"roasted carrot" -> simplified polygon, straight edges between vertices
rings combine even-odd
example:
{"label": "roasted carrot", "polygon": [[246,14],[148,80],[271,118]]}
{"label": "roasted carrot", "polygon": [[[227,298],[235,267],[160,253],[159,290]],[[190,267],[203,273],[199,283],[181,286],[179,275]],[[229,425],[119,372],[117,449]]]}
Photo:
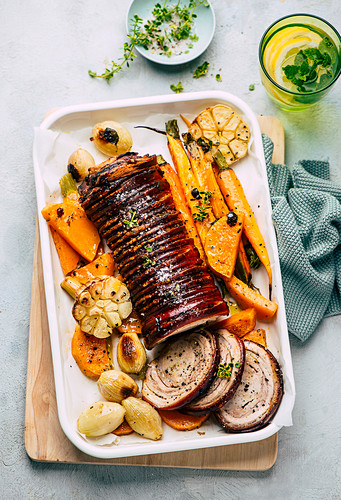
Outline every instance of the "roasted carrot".
{"label": "roasted carrot", "polygon": [[272,273],[270,261],[264,240],[253,213],[247,200],[242,186],[235,173],[234,170],[228,167],[223,157],[219,152],[213,156],[218,166],[215,170],[217,181],[224,196],[230,210],[236,210],[244,213],[245,217],[244,222],[244,231],[246,236],[252,245],[259,258],[265,267],[268,274],[270,295],[271,297],[272,279]]}
{"label": "roasted carrot", "polygon": [[233,215],[230,222],[228,216],[222,217],[215,222],[208,231],[204,247],[208,262],[211,269],[223,278],[230,279],[234,272],[235,265],[240,243],[243,226],[244,214],[238,214],[235,212],[229,212]]}
{"label": "roasted carrot", "polygon": [[225,328],[230,332],[241,337],[242,337],[255,328],[256,322],[256,312],[255,308],[249,308],[232,315],[228,318],[213,325],[215,329]]}
{"label": "roasted carrot", "polygon": [[55,245],[60,261],[60,262],[64,275],[66,275],[75,269],[82,261],[81,256],[67,243],[65,239],[61,237],[59,233],[54,229],[50,227],[52,237],[54,241]]}
{"label": "roasted carrot", "polygon": [[118,435],[116,436],[128,435],[134,432],[126,420],[124,420],[120,426],[112,432],[114,433],[112,434]]}
{"label": "roasted carrot", "polygon": [[249,331],[246,335],[242,337],[242,340],[250,340],[258,343],[264,346],[265,347],[267,347],[266,337],[266,333],[264,329],[258,328],[260,329]]}
{"label": "roasted carrot", "polygon": [[97,276],[106,275],[113,275],[114,271],[114,261],[111,253],[103,253],[98,257],[87,265],[74,270],[71,274],[71,276],[76,278],[80,283],[85,284],[92,279]]}
{"label": "roasted carrot", "polygon": [[110,363],[107,348],[106,340],[95,337],[91,335],[88,335],[82,331],[78,324],[77,324],[71,343],[71,353],[80,369],[84,374],[93,379],[97,380],[104,371],[110,370]]}
{"label": "roasted carrot", "polygon": [[174,170],[168,163],[163,160],[158,163],[162,171],[165,178],[169,184],[174,202],[177,209],[181,214],[183,218],[188,234],[194,241],[194,243],[197,248],[199,252],[200,256],[205,263],[205,259],[206,260],[202,244],[199,236],[190,210],[188,207],[185,195],[182,188],[179,178],[177,174]]}
{"label": "roasted carrot", "polygon": [[186,147],[193,172],[196,177],[201,189],[212,193],[211,201],[210,200],[214,215],[218,219],[228,214],[229,210],[222,195],[213,171],[211,162],[206,159],[202,149],[195,141],[190,134],[184,134],[185,138]]}
{"label": "roasted carrot", "polygon": [[256,311],[257,318],[261,320],[269,320],[274,317],[279,306],[274,302],[267,299],[257,292],[249,287],[239,279],[234,276],[229,280],[224,280],[227,289],[231,296],[235,299],[239,306],[243,309],[254,307]]}
{"label": "roasted carrot", "polygon": [[189,206],[199,234],[202,244],[204,244],[210,225],[215,219],[209,201],[210,194],[201,192],[201,190],[196,178],[193,173],[190,162],[183,147],[181,140],[174,137],[168,133],[167,136],[168,142],[168,146],[172,159],[174,165],[177,171],[188,205]]}
{"label": "roasted carrot", "polygon": [[174,429],[182,431],[188,431],[199,428],[207,419],[209,417],[209,413],[201,416],[196,416],[186,415],[176,410],[158,410],[159,413],[163,421],[168,425]]}

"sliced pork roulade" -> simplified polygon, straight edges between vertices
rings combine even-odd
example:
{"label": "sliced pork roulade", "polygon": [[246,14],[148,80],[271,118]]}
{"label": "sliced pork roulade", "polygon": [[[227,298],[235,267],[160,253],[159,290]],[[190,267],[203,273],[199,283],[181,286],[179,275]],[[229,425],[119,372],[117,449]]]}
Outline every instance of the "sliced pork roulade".
{"label": "sliced pork roulade", "polygon": [[229,400],[225,406],[214,413],[220,424],[229,432],[245,432],[254,431],[262,428],[268,424],[277,411],[283,395],[283,379],[281,370],[277,361],[270,351],[259,344],[252,341],[245,341],[245,364],[242,379],[232,399]]}
{"label": "sliced pork roulade", "polygon": [[142,393],[143,398],[156,408],[167,410],[180,408],[197,396],[200,392],[205,390],[214,375],[219,359],[219,352],[216,340],[215,334],[207,330],[195,330],[170,342],[157,358],[149,364],[143,384]]}
{"label": "sliced pork roulade", "polygon": [[229,400],[233,397],[240,383],[244,367],[245,353],[244,342],[237,336],[223,329],[216,332],[220,355],[220,359],[217,373],[210,385],[203,395],[197,398],[184,408],[184,412],[193,413],[199,415],[219,409]]}

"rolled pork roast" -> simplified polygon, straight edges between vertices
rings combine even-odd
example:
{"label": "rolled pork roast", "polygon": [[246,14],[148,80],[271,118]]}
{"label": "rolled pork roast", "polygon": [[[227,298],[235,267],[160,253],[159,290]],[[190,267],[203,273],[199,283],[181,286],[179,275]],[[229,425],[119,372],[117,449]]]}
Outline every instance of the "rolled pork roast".
{"label": "rolled pork roast", "polygon": [[98,170],[87,176],[80,187],[80,201],[88,217],[97,227],[101,236],[107,243],[112,252],[118,270],[130,292],[133,304],[141,320],[146,348],[150,349],[160,342],[171,336],[184,331],[219,320],[228,314],[228,308],[201,258],[192,238],[189,238],[181,215],[175,207],[168,182],[164,179],[156,161],[156,156],[139,156],[135,153],[130,153],[110,159]]}

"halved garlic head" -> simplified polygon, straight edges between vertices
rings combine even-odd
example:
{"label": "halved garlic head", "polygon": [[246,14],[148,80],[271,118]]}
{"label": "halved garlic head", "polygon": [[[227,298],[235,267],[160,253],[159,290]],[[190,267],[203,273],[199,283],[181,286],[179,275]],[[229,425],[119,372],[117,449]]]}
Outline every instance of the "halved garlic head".
{"label": "halved garlic head", "polygon": [[138,387],[135,381],[128,375],[124,373],[117,370],[110,370],[102,373],[97,383],[99,391],[106,400],[114,402],[119,403],[130,396],[135,396],[138,391]]}
{"label": "halved garlic head", "polygon": [[110,433],[122,424],[126,411],[122,405],[111,402],[95,402],[88,408],[82,412],[77,421],[77,428],[79,432],[87,436],[92,437],[101,436]]}
{"label": "halved garlic head", "polygon": [[203,149],[207,158],[212,161],[214,153],[219,149],[225,158],[228,165],[245,156],[248,151],[248,145],[250,138],[250,132],[248,126],[232,108],[223,104],[218,104],[204,110],[197,116],[189,127],[189,132]]}
{"label": "halved garlic head", "polygon": [[96,147],[103,153],[112,156],[120,155],[130,151],[133,143],[132,138],[128,130],[124,126],[117,122],[113,121],[105,121],[96,124],[93,129],[92,134],[92,139]]}
{"label": "halved garlic head", "polygon": [[114,328],[118,327],[122,324],[122,319],[126,319],[132,311],[132,305],[129,292],[127,288],[121,281],[114,277],[105,275],[95,278],[85,286],[80,287],[75,293],[76,300],[72,312],[75,320],[79,323],[82,330],[86,333],[101,338],[106,338],[110,336]]}
{"label": "halved garlic head", "polygon": [[122,401],[122,404],[126,410],[126,414],[125,416],[126,420],[133,430],[144,437],[153,440],[160,440],[163,434],[162,423],[160,415],[150,404],[143,400],[134,397],[130,397]]}
{"label": "halved garlic head", "polygon": [[117,348],[117,360],[120,367],[123,372],[128,373],[133,373],[137,374],[142,370],[147,360],[146,352],[144,347],[136,333],[130,332],[122,335],[119,341]]}

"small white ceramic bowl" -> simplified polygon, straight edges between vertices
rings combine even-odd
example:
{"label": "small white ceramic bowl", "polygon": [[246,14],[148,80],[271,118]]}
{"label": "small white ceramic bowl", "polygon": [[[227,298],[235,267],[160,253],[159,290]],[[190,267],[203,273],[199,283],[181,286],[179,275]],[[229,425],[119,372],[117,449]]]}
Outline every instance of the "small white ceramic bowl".
{"label": "small white ceramic bowl", "polygon": [[[137,46],[136,49],[141,55],[150,60],[157,63],[167,65],[174,65],[183,64],[193,60],[200,56],[208,47],[213,37],[215,29],[215,15],[212,6],[208,0],[208,6],[202,5],[196,8],[195,12],[197,16],[194,21],[193,31],[199,37],[198,41],[193,42],[193,48],[189,49],[189,52],[170,56],[156,54],[141,46]],[[132,18],[136,14],[144,20],[150,19],[152,15],[152,11],[155,5],[159,1],[155,0],[133,0],[129,8],[127,16],[127,30],[129,34]],[[180,6],[188,5],[189,0],[180,0]],[[173,2],[169,0],[168,5],[176,4],[177,0]]]}

